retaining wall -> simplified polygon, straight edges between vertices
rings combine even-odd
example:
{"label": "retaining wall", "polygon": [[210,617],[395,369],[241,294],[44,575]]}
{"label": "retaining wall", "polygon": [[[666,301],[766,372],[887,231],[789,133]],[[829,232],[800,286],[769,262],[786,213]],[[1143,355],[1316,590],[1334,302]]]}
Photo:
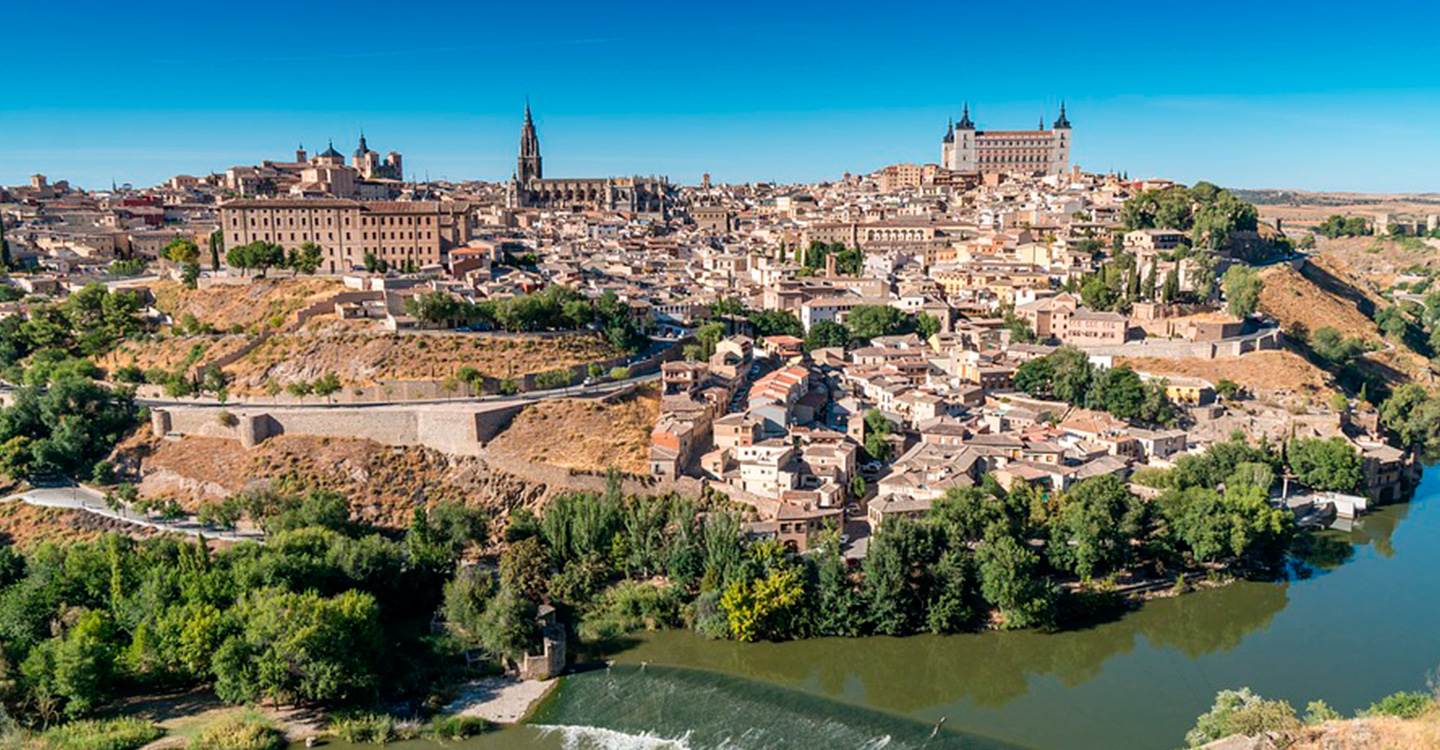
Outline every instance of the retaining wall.
{"label": "retaining wall", "polygon": [[152,430],[158,435],[195,435],[239,440],[248,449],[271,437],[282,434],[365,439],[392,446],[424,446],[452,455],[480,455],[484,445],[498,434],[527,402],[508,402],[500,405],[473,405],[357,408],[331,407],[304,409],[261,409],[253,407],[216,407],[208,406],[158,407],[151,410]]}

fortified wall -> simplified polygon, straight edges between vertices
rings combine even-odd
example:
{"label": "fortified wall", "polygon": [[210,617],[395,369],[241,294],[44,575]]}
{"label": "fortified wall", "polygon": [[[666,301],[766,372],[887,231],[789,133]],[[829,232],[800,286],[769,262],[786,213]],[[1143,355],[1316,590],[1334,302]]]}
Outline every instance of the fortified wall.
{"label": "fortified wall", "polygon": [[479,456],[486,443],[493,439],[529,401],[467,405],[461,404],[398,406],[300,408],[193,406],[151,408],[152,431],[158,436],[180,436],[195,435],[239,440],[248,449],[271,437],[286,434],[326,437],[366,439],[391,446],[422,446],[453,455]]}

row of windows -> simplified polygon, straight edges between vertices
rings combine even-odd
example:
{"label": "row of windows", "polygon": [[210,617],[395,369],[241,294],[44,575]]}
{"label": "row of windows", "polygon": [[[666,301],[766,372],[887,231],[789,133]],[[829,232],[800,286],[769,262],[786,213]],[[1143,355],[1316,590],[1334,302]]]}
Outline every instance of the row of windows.
{"label": "row of windows", "polygon": [[[434,217],[387,216],[361,217],[361,225],[408,226],[431,226],[434,222]],[[289,217],[283,224],[280,218],[275,219],[275,227],[285,226],[296,227],[297,223],[295,217]],[[260,226],[270,227],[270,217],[260,217],[258,222]],[[300,217],[298,226],[305,227],[312,226],[307,217]],[[324,222],[324,226],[335,226],[334,217],[327,217]],[[238,227],[241,219],[237,216],[232,218],[232,227]],[[343,223],[347,227],[351,225],[351,220],[348,216]],[[314,222],[314,227],[320,227],[321,223],[318,217]]]}
{"label": "row of windows", "polygon": [[[362,232],[362,240],[433,240],[433,233],[429,231],[423,232]],[[288,240],[292,242],[317,241],[322,239],[318,234],[290,232]],[[261,233],[257,232],[252,237],[266,241],[272,241],[272,235],[268,232]],[[240,245],[243,241],[241,232],[232,232],[231,242]],[[274,241],[285,241],[285,233],[277,232],[274,236]],[[335,238],[335,233],[330,231],[324,239],[333,242]],[[344,232],[344,241],[351,241],[353,235],[349,232]]]}

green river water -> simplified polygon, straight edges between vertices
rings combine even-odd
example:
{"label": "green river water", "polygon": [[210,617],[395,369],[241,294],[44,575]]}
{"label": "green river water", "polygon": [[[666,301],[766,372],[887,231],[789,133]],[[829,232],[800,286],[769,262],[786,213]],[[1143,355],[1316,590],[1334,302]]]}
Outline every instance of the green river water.
{"label": "green river water", "polygon": [[567,676],[529,723],[462,744],[467,748],[763,750],[819,748],[1105,750],[1162,750],[1183,745],[1183,734],[1222,688],[1249,686],[1265,696],[1289,699],[1298,706],[1318,697],[1347,714],[1394,690],[1424,689],[1428,673],[1440,666],[1440,474],[1429,471],[1411,504],[1387,507],[1365,517],[1361,529],[1317,535],[1315,553],[1282,583],[1247,582],[1154,602],[1105,624],[1059,633],[1022,632],[899,638],[832,639],[756,644],[708,641],[684,630],[650,634],[616,657],[616,666]]}

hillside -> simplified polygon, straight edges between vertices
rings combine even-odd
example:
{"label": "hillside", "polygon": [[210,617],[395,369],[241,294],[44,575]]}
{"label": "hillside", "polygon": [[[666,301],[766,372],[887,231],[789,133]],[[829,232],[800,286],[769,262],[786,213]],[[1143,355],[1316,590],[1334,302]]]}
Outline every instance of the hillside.
{"label": "hillside", "polygon": [[527,374],[617,357],[621,353],[598,336],[581,334],[557,336],[498,336],[448,333],[396,334],[385,332],[278,333],[226,369],[235,377],[235,391],[260,390],[269,382],[283,384],[297,380],[310,380],[334,372],[345,385],[361,385],[390,380],[442,380],[455,375],[463,367],[472,367],[486,375],[499,378]]}
{"label": "hillside", "polygon": [[1319,257],[1298,272],[1284,263],[1262,270],[1261,277],[1265,282],[1259,301],[1261,311],[1279,321],[1286,332],[1295,331],[1297,324],[1312,333],[1324,327],[1333,327],[1348,336],[1357,337],[1370,342],[1380,342],[1384,336],[1369,315],[1386,303],[1367,283],[1351,274],[1330,259]]}
{"label": "hillside", "polygon": [[1181,377],[1198,377],[1213,383],[1228,379],[1254,393],[1271,395],[1294,394],[1308,398],[1319,399],[1334,391],[1332,377],[1300,355],[1288,350],[1253,352],[1238,358],[1207,359],[1185,358],[1126,358],[1116,361],[1140,372]]}
{"label": "hillside", "polygon": [[209,325],[219,331],[243,330],[257,330],[262,327],[282,329],[293,324],[293,313],[313,303],[344,291],[346,286],[340,280],[332,278],[300,277],[293,279],[264,279],[242,286],[225,286],[208,289],[187,290],[178,282],[161,282],[151,286],[157,308],[178,322],[187,314],[193,315],[198,322]]}
{"label": "hillside", "polygon": [[659,398],[657,389],[646,388],[613,403],[591,400],[554,399],[533,404],[516,415],[504,432],[487,446],[487,451],[527,461],[589,471],[603,471],[612,466],[629,473],[646,473],[651,431],[658,415]]}
{"label": "hillside", "polygon": [[138,487],[145,497],[172,498],[188,511],[254,486],[267,486],[279,492],[299,493],[315,489],[335,490],[349,498],[357,518],[383,527],[402,528],[408,524],[414,508],[427,502],[454,501],[498,510],[539,501],[548,489],[490,469],[479,459],[450,457],[430,449],[390,447],[366,440],[286,436],[276,436],[247,451],[232,440],[196,437],[173,440],[136,436],[118,449],[131,462],[138,462],[142,479]]}
{"label": "hillside", "polygon": [[1440,747],[1440,711],[1433,711],[1417,719],[1403,719],[1383,717],[1328,722],[1320,726],[1303,731],[1289,750],[1433,750]]}
{"label": "hillside", "polygon": [[[483,374],[498,378],[522,375],[617,357],[622,354],[598,336],[582,334],[543,336],[436,333],[397,334],[380,331],[360,331],[328,327],[324,330],[274,334],[256,349],[224,369],[233,379],[231,393],[260,393],[271,383],[282,385],[298,380],[310,380],[333,373],[346,385],[365,385],[392,380],[443,380],[457,374],[461,367],[472,367]],[[133,363],[144,369],[158,368],[172,370],[193,357],[193,364],[204,364],[252,342],[252,336],[230,335],[155,337],[126,341],[97,362],[108,370]]]}
{"label": "hillside", "polygon": [[18,501],[0,503],[0,545],[12,544],[24,552],[43,542],[63,543],[92,540],[108,531],[119,530],[140,539],[152,533],[147,529],[82,511],[34,506]]}

